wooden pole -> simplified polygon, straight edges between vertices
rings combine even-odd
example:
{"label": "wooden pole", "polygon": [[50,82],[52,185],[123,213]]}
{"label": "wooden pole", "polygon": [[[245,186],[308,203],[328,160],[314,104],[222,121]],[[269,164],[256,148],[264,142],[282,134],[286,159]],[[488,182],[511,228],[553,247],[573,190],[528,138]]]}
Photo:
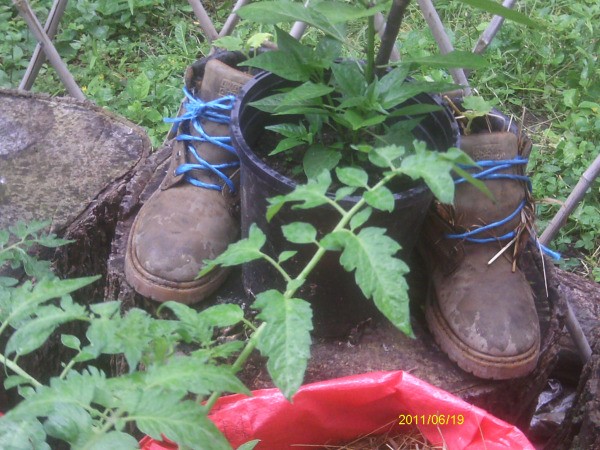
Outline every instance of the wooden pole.
{"label": "wooden pole", "polygon": [[219,36],[211,20],[203,6],[200,0],[188,0],[188,2],[192,8],[195,15],[199,22],[200,26],[206,35],[207,39],[211,42],[218,38]]}
{"label": "wooden pole", "polygon": [[33,12],[27,0],[13,0],[13,3],[17,8],[20,14],[26,22],[29,28],[41,45],[43,51],[51,64],[57,72],[60,79],[70,95],[75,98],[81,100],[85,100],[86,98],[54,46]]}
{"label": "wooden pole", "polygon": [[[38,42],[28,66],[18,89],[30,90],[46,58],[46,57],[42,50],[42,46]],[[67,4],[68,0],[55,0],[50,11],[44,27],[44,30],[50,39],[52,40],[56,34],[60,22]]]}
{"label": "wooden pole", "polygon": [[[489,25],[479,38],[476,44],[473,49],[473,53],[480,54],[484,52],[490,44],[501,27],[504,21],[504,17],[495,15],[492,19]],[[507,8],[512,8],[517,0],[505,0],[502,5]]]}
{"label": "wooden pole", "polygon": [[[435,8],[431,0],[417,0],[420,8],[428,25],[431,30],[434,37],[442,54],[446,54],[454,50],[449,38],[444,29],[443,25]],[[455,82],[463,86],[464,93],[468,96],[471,92],[467,78],[463,69],[451,69],[450,72]]]}

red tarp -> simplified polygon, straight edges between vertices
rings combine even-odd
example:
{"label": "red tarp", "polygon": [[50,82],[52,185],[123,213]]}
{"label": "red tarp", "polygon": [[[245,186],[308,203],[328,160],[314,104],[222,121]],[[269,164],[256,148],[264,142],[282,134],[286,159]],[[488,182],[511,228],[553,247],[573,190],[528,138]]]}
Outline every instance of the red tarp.
{"label": "red tarp", "polygon": [[[235,448],[249,440],[260,439],[257,450],[282,450],[294,445],[293,450],[314,448],[315,444],[348,443],[362,436],[371,434],[376,430],[389,431],[389,424],[400,422],[415,425],[432,444],[437,445],[444,443],[449,450],[462,449],[478,450],[484,448],[488,450],[513,449],[535,449],[519,429],[460,399],[405,372],[374,372],[305,385],[293,396],[293,403],[288,402],[277,389],[253,390],[253,396],[235,395],[223,397],[216,403],[210,417]],[[175,445],[146,438],[140,442],[142,450],[169,450],[178,449]],[[302,447],[297,444],[309,444],[313,447]]]}

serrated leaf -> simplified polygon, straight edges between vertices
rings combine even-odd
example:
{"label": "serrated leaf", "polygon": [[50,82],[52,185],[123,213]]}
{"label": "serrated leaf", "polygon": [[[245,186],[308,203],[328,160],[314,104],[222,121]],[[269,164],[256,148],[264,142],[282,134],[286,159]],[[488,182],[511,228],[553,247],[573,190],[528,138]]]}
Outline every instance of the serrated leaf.
{"label": "serrated leaf", "polygon": [[189,357],[174,357],[169,360],[168,364],[157,366],[150,366],[145,370],[143,383],[144,389],[164,388],[182,391],[182,396],[189,392],[199,395],[207,395],[218,391],[223,392],[251,394],[250,392],[226,365],[218,366],[207,363],[204,359]]}
{"label": "serrated leaf", "polygon": [[331,182],[331,174],[327,171],[323,171],[315,178],[309,179],[307,183],[302,185],[297,185],[295,189],[290,193],[269,199],[270,205],[267,210],[267,220],[270,220],[281,208],[285,204],[291,202],[297,203],[292,208],[301,209],[310,209],[328,203],[330,199],[326,196]]}
{"label": "serrated leaf", "polygon": [[31,417],[20,420],[12,420],[7,416],[0,418],[0,448],[15,450],[27,450],[31,449],[40,450],[51,450],[49,445],[46,442],[46,434],[42,425],[35,417]]}
{"label": "serrated leaf", "polygon": [[21,221],[8,228],[10,232],[20,239],[24,239],[28,236],[33,235],[38,232],[46,228],[51,224],[51,220],[46,220],[42,221],[34,221],[27,223]]}
{"label": "serrated leaf", "polygon": [[205,261],[205,268],[199,272],[198,278],[211,271],[216,265],[227,266],[233,266],[238,265],[262,258],[263,254],[260,250],[266,242],[266,235],[260,230],[256,224],[252,224],[249,229],[247,238],[238,241],[229,245],[227,249],[215,259]]}
{"label": "serrated leaf", "polygon": [[395,206],[395,201],[394,196],[388,188],[384,186],[380,186],[379,188],[365,192],[363,195],[363,197],[367,203],[374,208],[385,211],[392,212]]}
{"label": "serrated leaf", "polygon": [[121,301],[106,301],[108,302],[103,302],[90,305],[90,310],[96,314],[102,317],[106,318],[110,318],[114,316],[120,312],[121,305]]}
{"label": "serrated leaf", "polygon": [[213,41],[212,43],[215,47],[230,51],[240,51],[244,48],[244,44],[241,38],[234,36],[223,36]]}
{"label": "serrated leaf", "polygon": [[14,375],[10,376],[7,376],[4,381],[4,388],[7,390],[13,388],[17,386],[31,384],[31,380],[28,378],[20,376]]}
{"label": "serrated leaf", "polygon": [[259,337],[257,347],[263,355],[268,358],[267,368],[273,381],[286,398],[290,399],[302,383],[310,354],[312,322],[312,311],[309,303],[303,300],[294,298],[286,299],[279,291],[269,290],[259,294],[254,302],[253,307],[261,311],[257,318],[267,323],[264,331]]}
{"label": "serrated leaf", "polygon": [[396,161],[400,158],[405,154],[405,149],[403,146],[391,145],[389,146],[375,148],[368,156],[370,162],[379,167],[386,168],[390,168],[394,167]]}
{"label": "serrated leaf", "polygon": [[451,172],[453,165],[452,161],[448,161],[444,155],[438,152],[425,150],[425,143],[415,141],[415,154],[407,156],[402,162],[401,167],[401,172],[415,179],[423,179],[436,197],[443,203],[452,203],[454,198],[455,187]]}
{"label": "serrated leaf", "polygon": [[302,244],[314,243],[316,240],[317,231],[314,226],[308,223],[300,222],[292,222],[294,223],[286,224],[281,227],[283,234],[288,241],[293,243]]}
{"label": "serrated leaf", "polygon": [[59,325],[76,320],[86,320],[85,309],[79,305],[66,309],[49,305],[44,307],[40,307],[37,312],[39,316],[30,320],[18,328],[10,337],[6,345],[6,352],[9,356],[14,353],[18,355],[25,355],[39,348],[49,337]]}
{"label": "serrated leaf", "polygon": [[6,230],[0,230],[0,249],[3,249],[7,242],[8,242],[10,235],[8,231]]}
{"label": "serrated leaf", "polygon": [[90,415],[85,409],[80,406],[66,403],[57,402],[53,411],[48,416],[44,424],[44,428],[47,434],[51,436],[73,444],[87,434],[91,433],[92,419]]}
{"label": "serrated leaf", "polygon": [[232,326],[242,321],[244,314],[239,305],[233,304],[222,304],[212,306],[204,310],[199,313],[199,319],[205,321],[209,326],[216,327],[225,327]]}
{"label": "serrated leaf", "polygon": [[82,446],[78,448],[84,448],[87,450],[138,450],[140,447],[136,439],[132,436],[126,433],[119,431],[111,431],[99,437],[97,435],[93,437],[93,442],[88,442],[78,443]]}
{"label": "serrated leaf", "polygon": [[332,233],[328,236],[328,245],[332,247],[337,246],[344,248],[339,260],[346,271],[355,271],[355,280],[365,296],[372,299],[380,311],[399,329],[408,335],[412,335],[409,310],[408,286],[404,278],[409,269],[404,262],[394,256],[400,248],[399,244],[384,234],[385,230],[381,228],[370,227],[362,229],[357,235],[345,230]]}
{"label": "serrated leaf", "polygon": [[128,414],[128,419],[135,421],[140,431],[158,440],[162,440],[162,436],[180,445],[199,450],[230,450],[231,448],[227,441],[213,423],[206,416],[203,406],[193,401],[182,401],[168,391],[150,390],[145,390],[137,396],[136,400]]}
{"label": "serrated leaf", "polygon": [[37,310],[42,303],[55,298],[59,298],[92,283],[100,277],[99,276],[89,277],[61,280],[57,278],[53,279],[44,279],[40,280],[33,286],[29,281],[11,291],[11,303],[8,308],[0,310],[0,322],[9,321],[11,325],[29,316]]}
{"label": "serrated leaf", "polygon": [[336,174],[340,182],[348,186],[355,187],[368,187],[368,174],[364,169],[356,167],[347,167],[343,168],[339,167],[336,170]]}

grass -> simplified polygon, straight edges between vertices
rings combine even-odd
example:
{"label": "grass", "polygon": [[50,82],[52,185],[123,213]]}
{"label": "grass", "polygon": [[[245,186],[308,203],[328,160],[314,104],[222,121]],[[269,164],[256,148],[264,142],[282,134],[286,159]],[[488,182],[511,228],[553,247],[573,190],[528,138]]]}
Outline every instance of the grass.
{"label": "grass", "polygon": [[[471,73],[470,80],[481,96],[497,102],[498,108],[519,118],[524,114],[526,128],[535,143],[529,165],[537,206],[539,228],[543,229],[569,194],[584,171],[600,151],[600,66],[598,61],[600,5],[596,0],[549,0],[529,0],[519,2],[519,9],[544,24],[535,30],[507,21],[485,55],[490,67]],[[182,78],[185,68],[197,58],[209,53],[209,45],[204,39],[189,5],[180,0],[80,0],[69,3],[55,42],[60,53],[87,96],[98,104],[106,107],[145,127],[154,145],[159,145],[169,128],[161,119],[176,113],[181,97]],[[597,180],[552,244],[564,255],[560,265],[600,282],[600,184]],[[0,87],[17,87],[36,42],[10,3],[0,5],[0,35],[5,36],[0,42]],[[491,17],[456,1],[438,0],[436,6],[457,50],[470,50]],[[399,37],[401,53],[405,56],[420,56],[436,53],[436,46],[416,6],[416,2],[412,2]],[[35,91],[64,95],[63,89],[52,68],[43,68],[34,87]],[[203,2],[218,29],[227,19],[233,0]],[[34,10],[43,21],[51,7],[51,0],[31,0]],[[447,78],[445,71],[437,70],[426,75],[434,79]],[[356,29],[352,36],[359,43],[364,30]],[[237,31],[244,39],[252,33],[241,27]]]}

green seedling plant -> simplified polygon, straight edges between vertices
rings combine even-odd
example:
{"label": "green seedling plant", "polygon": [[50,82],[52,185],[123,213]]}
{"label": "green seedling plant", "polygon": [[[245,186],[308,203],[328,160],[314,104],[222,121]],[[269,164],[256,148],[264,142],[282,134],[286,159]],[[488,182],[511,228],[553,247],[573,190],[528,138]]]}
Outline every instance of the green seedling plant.
{"label": "green seedling plant", "polygon": [[[423,143],[415,142],[415,153],[404,158],[404,146],[379,147],[369,154],[370,162],[384,170],[382,180],[369,185],[367,172],[357,167],[338,167],[335,172],[343,184],[332,197],[328,195],[332,180],[328,170],[288,194],[271,199],[268,213],[271,218],[285,203],[303,209],[327,206],[339,211],[340,219],[334,228],[322,236],[309,223],[289,223],[282,228],[289,243],[315,246],[314,255],[297,276],[288,275],[282,265],[294,253],[287,250],[274,259],[261,250],[267,238],[258,228],[252,227],[248,238],[231,245],[226,252],[207,265],[206,272],[218,265],[231,266],[261,258],[270,262],[286,281],[285,291],[268,290],[259,294],[252,306],[258,313],[253,323],[246,319],[240,306],[233,304],[216,305],[199,312],[183,304],[167,302],[158,311],[170,313],[168,319],[155,318],[137,307],[123,313],[120,302],[107,301],[84,306],[75,301],[71,293],[98,280],[96,276],[62,280],[52,274],[47,263],[41,263],[27,253],[35,245],[54,247],[67,244],[64,240],[38,234],[48,223],[20,224],[0,233],[0,262],[16,269],[24,265],[27,275],[25,282],[9,277],[0,278],[0,335],[7,342],[0,359],[6,370],[4,389],[16,389],[23,399],[0,419],[0,447],[15,449],[50,449],[49,439],[64,441],[75,449],[138,449],[138,445],[131,428],[159,440],[164,436],[180,445],[182,449],[231,449],[230,445],[209,418],[210,410],[223,393],[250,393],[236,376],[256,348],[268,359],[267,368],[274,382],[289,400],[301,385],[310,354],[312,322],[311,305],[295,295],[326,251],[341,251],[340,261],[346,270],[353,271],[359,287],[399,329],[411,336],[405,263],[395,256],[400,247],[381,228],[369,227],[366,222],[374,209],[390,211],[395,203],[386,185],[398,176],[423,179],[441,201],[452,202],[454,188],[451,171],[472,161],[459,150],[451,149],[446,153],[427,151]],[[27,372],[20,362],[28,355],[41,348],[57,332],[62,345],[69,353],[58,374],[47,374],[50,381],[43,383]],[[121,355],[126,363],[127,373],[111,377],[102,368],[101,357]],[[347,211],[339,205],[341,198],[362,191],[361,201]],[[59,326],[76,322],[86,330],[80,335],[60,333]],[[248,339],[221,339],[224,329],[237,329],[247,333]],[[254,442],[242,447],[247,450],[254,447]],[[191,350],[181,352],[182,345]]]}

